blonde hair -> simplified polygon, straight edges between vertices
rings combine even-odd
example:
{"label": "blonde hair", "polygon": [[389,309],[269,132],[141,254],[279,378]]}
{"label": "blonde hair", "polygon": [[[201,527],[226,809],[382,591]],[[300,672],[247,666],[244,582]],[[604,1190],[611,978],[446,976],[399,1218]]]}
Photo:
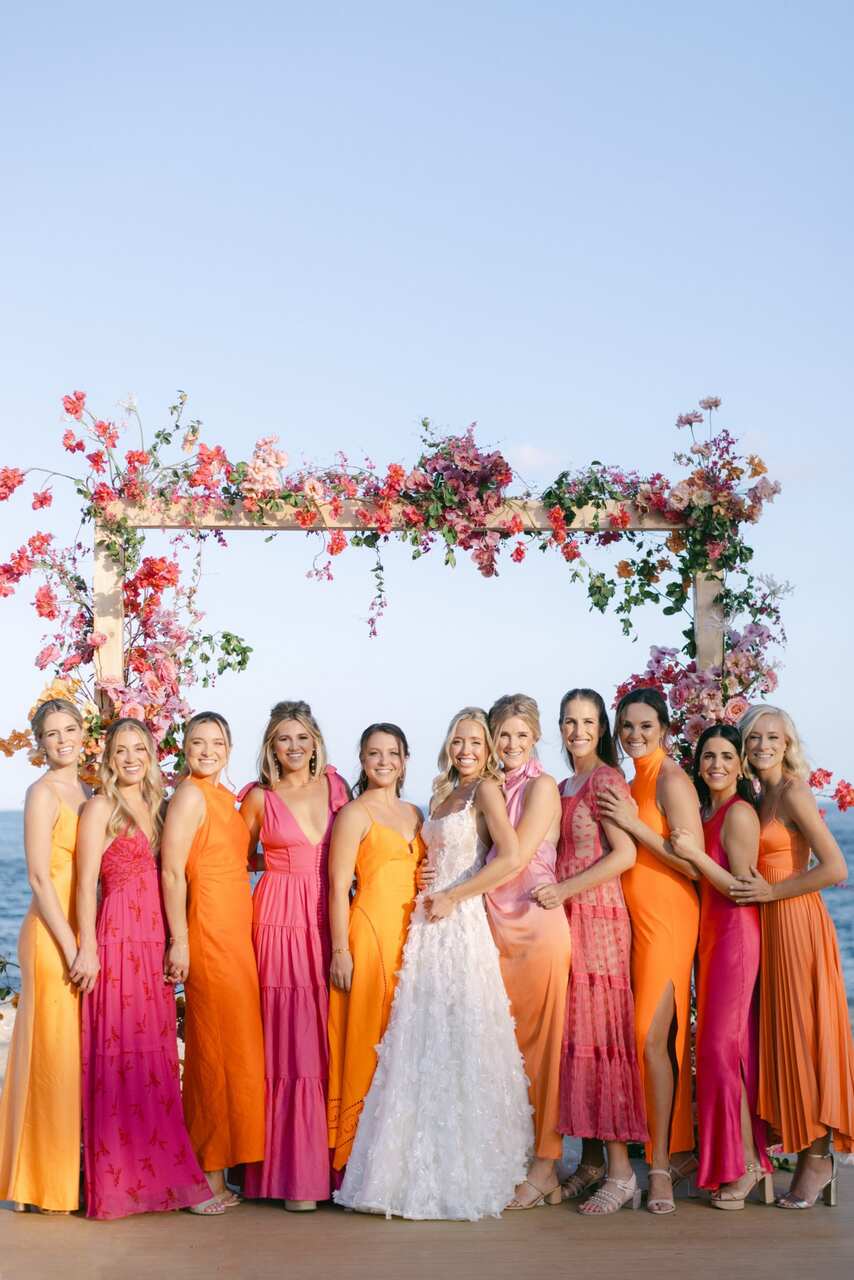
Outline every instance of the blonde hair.
{"label": "blonde hair", "polygon": [[274,742],[278,726],[286,720],[296,720],[314,739],[314,750],[309,765],[311,776],[318,776],[325,770],[328,758],[323,735],[308,703],[297,700],[285,700],[276,703],[272,708],[264,733],[258,759],[258,776],[261,787],[271,789],[282,775],[274,750]]}
{"label": "blonde hair", "polygon": [[483,728],[487,755],[480,777],[493,779],[500,783],[502,779],[500,765],[486,712],[482,708],[470,706],[462,708],[451,720],[443,744],[439,752],[437,761],[440,772],[433,780],[430,808],[431,812],[438,808],[457,786],[460,780],[458,771],[451,760],[450,747],[460,723],[465,720],[471,720]]}
{"label": "blonde hair", "polygon": [[498,730],[503,722],[512,717],[518,717],[524,720],[531,730],[534,740],[534,749],[531,754],[536,757],[536,744],[542,736],[539,708],[536,700],[528,695],[517,693],[498,698],[493,704],[488,714],[489,727],[493,738],[497,739]]}
{"label": "blonde hair", "polygon": [[77,706],[69,700],[64,698],[51,698],[41,703],[33,713],[30,719],[31,732],[36,743],[40,743],[44,730],[45,721],[50,714],[58,713],[67,714],[81,729],[85,723],[83,717]]}
{"label": "blonde hair", "polygon": [[157,757],[156,743],[150,731],[145,724],[135,718],[123,717],[113,722],[106,731],[102,760],[99,769],[100,791],[113,805],[107,827],[108,834],[116,835],[128,826],[136,827],[138,822],[127,805],[118,782],[118,772],[113,761],[115,741],[123,730],[133,730],[143,741],[150,759],[140,787],[143,801],[150,814],[153,847],[158,847],[163,820],[164,783]]}
{"label": "blonde hair", "polygon": [[777,716],[782,722],[786,740],[786,745],[782,764],[783,772],[789,776],[805,780],[809,777],[810,767],[800,737],[792,719],[787,712],[776,706],[758,704],[748,708],[738,723],[744,745],[743,767],[746,776],[752,778],[756,776],[749,763],[747,756],[747,747],[748,737],[756,723],[763,716]]}

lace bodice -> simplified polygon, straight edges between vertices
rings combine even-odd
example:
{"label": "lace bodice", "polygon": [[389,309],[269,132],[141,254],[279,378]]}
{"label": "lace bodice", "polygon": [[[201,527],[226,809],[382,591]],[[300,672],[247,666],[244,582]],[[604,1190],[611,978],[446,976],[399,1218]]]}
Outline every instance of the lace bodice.
{"label": "lace bodice", "polygon": [[451,812],[439,818],[429,818],[422,827],[422,836],[427,847],[427,858],[431,867],[435,868],[437,874],[435,883],[432,887],[434,891],[446,889],[467,880],[482,868],[488,846],[479,838],[472,794],[462,809]]}

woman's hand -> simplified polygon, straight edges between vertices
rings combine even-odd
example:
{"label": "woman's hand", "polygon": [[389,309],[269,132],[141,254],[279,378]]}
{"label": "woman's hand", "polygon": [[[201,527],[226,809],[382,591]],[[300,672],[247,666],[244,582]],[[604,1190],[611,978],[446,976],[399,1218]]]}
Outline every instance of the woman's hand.
{"label": "woman's hand", "polygon": [[82,944],[69,965],[69,973],[70,979],[79,989],[84,994],[93,991],[100,969],[97,947],[90,944]]}
{"label": "woman's hand", "polygon": [[637,805],[631,796],[622,793],[611,786],[604,786],[597,794],[597,802],[600,814],[603,819],[611,821],[624,830],[629,830],[639,814]]}
{"label": "woman's hand", "polygon": [[531,893],[532,898],[544,909],[551,910],[563,905],[572,895],[567,881],[554,884],[547,883],[536,886]]}
{"label": "woman's hand", "polygon": [[451,915],[456,908],[457,902],[448,890],[427,895],[424,899],[424,908],[429,922],[437,922]]}
{"label": "woman's hand", "polygon": [[738,883],[731,887],[730,892],[732,899],[740,905],[771,902],[775,900],[773,886],[767,882],[755,867],[751,867],[748,876],[738,877]]}
{"label": "woman's hand", "polygon": [[330,980],[335,987],[344,992],[349,992],[352,984],[353,968],[353,959],[349,950],[337,949],[333,952],[330,969]]}
{"label": "woman's hand", "polygon": [[422,891],[431,887],[435,882],[437,874],[435,867],[431,866],[425,857],[418,865],[416,872],[416,885],[418,890]]}
{"label": "woman's hand", "polygon": [[674,852],[691,863],[696,863],[705,851],[699,848],[692,832],[685,828],[675,828],[670,831],[669,842]]}
{"label": "woman's hand", "polygon": [[173,985],[186,982],[189,972],[190,966],[189,945],[187,940],[173,940],[167,949],[165,964],[165,977],[167,982]]}

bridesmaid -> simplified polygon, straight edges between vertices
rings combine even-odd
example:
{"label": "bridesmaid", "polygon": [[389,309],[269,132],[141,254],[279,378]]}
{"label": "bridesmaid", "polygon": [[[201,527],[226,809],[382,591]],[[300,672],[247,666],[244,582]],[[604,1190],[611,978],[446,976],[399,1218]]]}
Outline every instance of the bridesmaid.
{"label": "bridesmaid", "polygon": [[[643,1083],[650,1140],[645,1150],[650,1166],[647,1209],[657,1215],[674,1212],[673,1185],[695,1172],[689,1044],[691,978],[699,926],[699,900],[692,881],[699,877],[692,864],[676,855],[667,839],[672,826],[688,831],[696,844],[702,847],[702,827],[696,793],[690,780],[664,749],[670,723],[666,703],[659,690],[645,687],[633,690],[621,699],[615,717],[619,742],[636,769],[630,788],[634,803],[611,786],[599,798],[600,815],[622,827],[638,843],[637,862],[623,876],[623,890],[632,925],[632,974],[638,1059]],[[670,1049],[673,1040],[675,1071]]]}
{"label": "bridesmaid", "polygon": [[247,1166],[243,1191],[248,1197],[282,1199],[289,1210],[310,1210],[330,1195],[326,1113],[328,1070],[328,977],[331,947],[328,920],[328,858],[334,814],[350,799],[346,784],[327,762],[324,738],[307,702],[286,701],[275,704],[263,736],[257,782],[247,792],[240,811],[250,830],[250,849],[262,841],[265,871],[253,895],[253,941],[259,975],[266,1064],[265,1079],[265,1162]]}
{"label": "bridesmaid", "polygon": [[100,772],[101,792],[85,805],[79,827],[77,908],[80,931],[80,956],[76,963],[83,999],[83,1125],[86,1211],[89,1218],[112,1219],[134,1214],[188,1207],[197,1214],[220,1214],[226,1210],[211,1191],[192,1151],[181,1110],[175,1000],[163,972],[165,936],[155,850],[162,823],[163,785],[154,740],[144,724],[129,717],[116,720],[107,730]]}
{"label": "bridesmaid", "polygon": [[694,754],[693,777],[702,808],[705,847],[696,845],[690,835],[673,828],[670,839],[675,851],[694,865],[702,877],[697,989],[696,1086],[700,1160],[697,1185],[714,1190],[710,1203],[718,1209],[741,1210],[752,1189],[762,1181],[766,1203],[773,1201],[773,1182],[766,1150],[768,1143],[765,1127],[756,1114],[758,1071],[758,1016],[757,985],[760,957],[760,924],[758,907],[738,907],[730,893],[757,860],[760,830],[753,790],[741,771],[742,738],[733,725],[715,723],[702,733]]}
{"label": "bridesmaid", "polygon": [[560,832],[561,806],[557,785],[536,758],[535,747],[541,735],[538,704],[527,695],[519,694],[500,697],[489,711],[489,725],[503,769],[503,786],[509,818],[517,833],[522,871],[484,896],[487,913],[500,958],[502,975],[516,1025],[517,1039],[530,1083],[529,1097],[534,1109],[534,1159],[508,1208],[525,1210],[544,1203],[559,1184],[555,1165],[562,1153],[562,1139],[559,1131],[560,1075],[566,999],[571,950],[570,932],[565,913],[541,910],[532,895],[538,885],[555,885],[556,842]]}
{"label": "bridesmaid", "polygon": [[252,945],[252,904],[247,873],[249,831],[235,807],[235,797],[219,780],[230,754],[231,734],[225,718],[214,712],[201,712],[186,725],[183,748],[188,776],[179,784],[168,808],[161,840],[164,903],[171,936],[166,956],[167,978],[185,984],[186,998],[183,1109],[191,1141],[213,1192],[227,1208],[240,1202],[225,1184],[226,1168],[264,1159],[264,1052],[257,970]]}
{"label": "bridesmaid", "polygon": [[[332,956],[330,975],[328,1139],[333,1170],[338,1179],[348,1160],[362,1109],[376,1066],[376,1048],[385,1033],[416,891],[416,869],[425,851],[420,832],[422,815],[414,805],[400,800],[409,751],[405,734],[395,724],[376,723],[363,730],[359,751],[361,771],[353,792],[356,798],[342,808],[334,823],[329,865]],[[350,894],[355,872],[357,887],[351,903]]]}
{"label": "bridesmaid", "polygon": [[819,891],[848,877],[845,859],[819,812],[807,782],[808,768],[796,728],[787,713],[769,705],[752,707],[739,723],[746,749],[746,768],[761,786],[760,816],[761,828],[758,865],[731,893],[738,903],[761,903],[759,1114],[781,1138],[785,1150],[799,1153],[790,1191],[775,1203],[785,1209],[810,1209],[821,1194],[828,1205],[836,1204],[836,1162],[829,1143],[845,1153],[854,1150],[854,1053],[836,932]]}
{"label": "bridesmaid", "polygon": [[42,702],[30,720],[34,742],[46,758],[47,772],[27,790],[24,815],[24,838],[28,877],[34,896],[21,928],[18,945],[21,988],[0,1109],[0,1199],[12,1200],[17,1211],[30,1206],[51,1212],[70,1212],[78,1208],[80,1168],[80,1058],[78,993],[72,976],[78,952],[74,916],[74,857],[79,813],[89,794],[78,778],[78,765],[83,743],[83,720],[77,708],[64,698]]}
{"label": "bridesmaid", "polygon": [[634,1013],[630,976],[631,928],[619,877],[636,862],[636,847],[628,835],[611,821],[601,819],[598,800],[606,785],[627,796],[629,791],[619,767],[604,702],[596,691],[585,688],[569,690],[560,703],[559,725],[573,776],[561,783],[561,831],[557,849],[557,884],[539,886],[533,893],[542,908],[552,909],[563,904],[570,924],[572,959],[563,1041],[559,1131],[584,1140],[579,1165],[564,1187],[565,1198],[575,1198],[604,1180],[603,1185],[578,1208],[581,1213],[598,1215],[612,1213],[628,1203],[637,1209],[641,1197],[628,1155],[627,1143],[648,1141],[642,1088],[636,1053]]}

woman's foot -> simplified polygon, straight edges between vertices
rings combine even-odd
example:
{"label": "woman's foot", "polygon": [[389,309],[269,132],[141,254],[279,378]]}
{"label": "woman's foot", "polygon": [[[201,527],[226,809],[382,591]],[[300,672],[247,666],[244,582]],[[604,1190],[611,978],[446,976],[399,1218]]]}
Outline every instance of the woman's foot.
{"label": "woman's foot", "polygon": [[763,1184],[764,1198],[766,1204],[773,1203],[773,1182],[770,1174],[766,1174],[758,1163],[748,1163],[744,1174],[738,1179],[723,1185],[710,1197],[710,1204],[717,1209],[734,1210],[743,1209],[747,1198],[757,1185]]}
{"label": "woman's foot", "polygon": [[597,1187],[604,1178],[606,1170],[604,1164],[596,1166],[591,1164],[579,1163],[571,1175],[562,1183],[564,1199],[576,1199],[589,1189]]}
{"label": "woman's foot", "polygon": [[555,1161],[536,1158],[529,1167],[528,1176],[514,1191],[514,1197],[506,1207],[510,1209],[528,1209],[544,1203],[553,1204],[559,1203],[562,1198],[562,1193],[555,1166]]}
{"label": "woman's foot", "polygon": [[218,1216],[226,1212],[226,1207],[222,1202],[218,1196],[213,1196],[199,1203],[188,1207],[188,1212],[195,1215],[202,1216]]}
{"label": "woman's foot", "polygon": [[636,1175],[632,1173],[630,1177],[624,1180],[607,1177],[600,1188],[591,1195],[584,1204],[580,1205],[577,1210],[581,1215],[600,1216],[614,1213],[629,1203],[634,1211],[640,1207],[641,1193],[638,1187]]}
{"label": "woman's foot", "polygon": [[676,1207],[674,1202],[672,1176],[668,1169],[658,1168],[652,1168],[649,1172],[647,1199],[647,1210],[658,1216],[673,1213]]}
{"label": "woman's foot", "polygon": [[804,1209],[813,1207],[822,1193],[826,1204],[833,1206],[836,1202],[836,1162],[832,1153],[820,1154],[809,1153],[801,1156],[789,1191],[776,1201],[777,1206],[786,1209]]}

